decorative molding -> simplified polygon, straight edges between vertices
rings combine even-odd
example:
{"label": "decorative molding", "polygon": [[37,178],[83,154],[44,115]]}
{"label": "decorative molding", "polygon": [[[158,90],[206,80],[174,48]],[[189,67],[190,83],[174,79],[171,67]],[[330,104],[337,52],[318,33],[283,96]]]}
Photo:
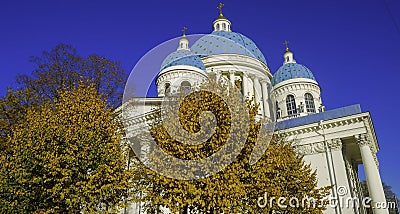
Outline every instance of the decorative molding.
{"label": "decorative molding", "polygon": [[303,90],[308,90],[316,92],[318,94],[320,94],[320,88],[317,84],[309,82],[296,82],[289,84],[281,86],[282,87],[275,88],[272,90],[275,95],[278,96],[285,94],[290,91]]}
{"label": "decorative molding", "polygon": [[375,132],[374,132],[373,128],[371,128],[373,125],[371,119],[370,121],[370,117],[363,117],[363,121],[365,126],[367,130],[367,133],[370,133],[371,139],[370,138],[371,142],[372,148],[373,153],[376,153],[377,152],[379,147],[376,141],[373,141],[374,138],[371,136],[375,136]]}
{"label": "decorative molding", "polygon": [[255,74],[251,74],[251,73],[247,75],[252,81],[253,83],[256,76]]}
{"label": "decorative molding", "polygon": [[[314,125],[315,126],[304,128],[298,129],[295,127],[297,129],[293,130],[289,131],[283,130],[279,130],[278,136],[282,137],[286,137],[295,135],[304,134],[317,131],[321,129],[320,128],[318,124]],[[329,122],[330,121],[325,121],[330,123],[324,123],[323,125],[324,129],[334,128],[344,126],[355,123],[362,122],[363,119],[360,117],[356,117],[358,118],[349,118],[344,120]]]}
{"label": "decorative molding", "polygon": [[340,138],[334,138],[336,139],[332,139],[328,141],[328,146],[333,150],[340,150],[340,151],[342,150],[342,146],[343,146],[342,142]]}
{"label": "decorative molding", "polygon": [[[298,145],[296,145],[292,148],[296,151],[295,152],[301,155],[309,155],[321,153],[326,152],[325,146],[325,142],[323,140],[322,142],[318,142],[310,144]],[[341,151],[342,149],[342,143],[341,139],[337,138],[337,139],[328,140],[326,141],[328,148],[332,150],[336,150]]]}
{"label": "decorative molding", "polygon": [[360,134],[355,136],[356,140],[357,140],[357,144],[360,146],[362,146],[366,145],[371,146],[371,142],[369,138],[368,134],[364,133],[365,134]]}
{"label": "decorative molding", "polygon": [[294,146],[294,148],[295,152],[301,155],[310,155],[324,152],[325,151],[324,144],[323,142],[319,142],[317,143],[302,145]]}
{"label": "decorative molding", "polygon": [[260,79],[259,77],[259,81],[262,85],[262,83],[268,83],[267,79],[261,77]]}
{"label": "decorative molding", "polygon": [[376,153],[373,153],[373,157],[376,165],[379,169],[379,163]]}
{"label": "decorative molding", "polygon": [[369,134],[365,133],[357,135],[355,137],[357,141],[357,143],[360,147],[363,146],[368,146],[370,149],[375,162],[378,168],[379,166],[379,162],[376,155],[377,151],[375,146],[371,140]]}

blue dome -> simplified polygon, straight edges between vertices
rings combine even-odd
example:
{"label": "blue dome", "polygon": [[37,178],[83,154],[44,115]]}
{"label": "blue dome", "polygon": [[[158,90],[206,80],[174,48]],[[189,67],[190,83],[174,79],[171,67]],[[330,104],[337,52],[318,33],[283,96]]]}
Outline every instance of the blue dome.
{"label": "blue dome", "polygon": [[282,65],[278,70],[273,76],[272,80],[272,84],[273,86],[279,83],[290,79],[301,78],[307,78],[316,81],[312,73],[308,68],[303,65],[295,63],[287,63],[283,65]]}
{"label": "blue dome", "polygon": [[241,34],[240,33],[224,31],[215,31],[210,34],[206,35],[202,37],[194,43],[191,49],[193,53],[202,57],[211,55],[220,54],[237,54],[249,56],[257,59],[266,64],[265,57],[252,40]]}
{"label": "blue dome", "polygon": [[166,68],[177,65],[184,65],[193,66],[198,68],[204,71],[206,71],[205,67],[199,56],[195,55],[189,50],[183,50],[185,49],[181,50],[178,50],[174,52],[173,52],[166,57],[162,63],[161,68],[160,70],[164,70]]}

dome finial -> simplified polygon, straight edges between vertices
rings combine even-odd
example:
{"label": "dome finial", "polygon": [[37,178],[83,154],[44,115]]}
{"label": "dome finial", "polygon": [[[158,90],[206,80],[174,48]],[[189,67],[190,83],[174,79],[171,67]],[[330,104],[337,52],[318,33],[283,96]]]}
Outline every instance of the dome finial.
{"label": "dome finial", "polygon": [[187,27],[184,26],[182,30],[183,34],[179,42],[179,45],[177,50],[189,50],[189,42],[186,38],[186,33]]}
{"label": "dome finial", "polygon": [[186,32],[187,28],[185,25],[182,30],[183,34],[182,37],[186,37]]}
{"label": "dome finial", "polygon": [[288,43],[289,45],[289,41],[285,40],[283,44],[285,44],[286,48],[286,50],[284,54],[284,64],[289,63],[296,63],[295,59],[294,61],[293,53],[289,50]]}
{"label": "dome finial", "polygon": [[223,17],[222,10],[222,9],[224,6],[224,4],[223,3],[219,3],[218,7],[216,8],[219,9],[220,13],[219,15]]}
{"label": "dome finial", "polygon": [[289,41],[285,40],[283,44],[285,44],[286,48],[286,52],[289,52],[289,46],[288,48]]}
{"label": "dome finial", "polygon": [[213,27],[214,31],[226,31],[231,32],[231,24],[229,20],[225,17],[224,16],[222,12],[222,7],[223,9],[224,5],[223,3],[219,3],[217,9],[219,9],[219,16],[215,19],[213,23]]}

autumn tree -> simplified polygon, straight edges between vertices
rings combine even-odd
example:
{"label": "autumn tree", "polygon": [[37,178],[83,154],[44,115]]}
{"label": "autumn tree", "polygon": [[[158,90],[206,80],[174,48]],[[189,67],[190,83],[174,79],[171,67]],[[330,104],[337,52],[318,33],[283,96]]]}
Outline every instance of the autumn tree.
{"label": "autumn tree", "polygon": [[[231,116],[236,106],[246,104],[249,115],[248,128],[242,128],[244,133],[235,139],[236,143],[243,145],[234,161],[218,173],[201,176],[197,179],[182,180],[169,177],[147,168],[142,180],[147,181],[142,200],[145,202],[146,210],[154,214],[161,206],[167,207],[174,212],[185,213],[189,210],[205,213],[269,213],[273,211],[280,211],[280,213],[322,213],[327,203],[322,203],[319,207],[307,206],[289,207],[285,208],[279,207],[276,203],[271,207],[268,202],[265,207],[259,206],[257,202],[260,197],[264,197],[265,193],[270,197],[296,197],[300,200],[307,196],[318,200],[328,195],[329,187],[318,188],[316,174],[293,150],[290,143],[274,138],[260,160],[252,166],[249,161],[258,138],[266,138],[258,134],[263,122],[256,119],[258,105],[254,105],[250,100],[245,101],[238,99],[230,101],[231,105],[227,105],[226,100],[233,99],[235,91],[230,87],[227,91],[227,86],[212,80],[203,85],[201,90],[188,95],[179,93],[175,96],[185,96],[179,107],[179,121],[176,125],[181,125],[187,132],[194,133],[201,131],[201,125],[207,124],[207,121],[200,121],[201,112],[208,111],[213,113],[217,122],[214,134],[204,143],[196,145],[189,145],[185,142],[180,142],[171,136],[171,133],[183,132],[178,127],[169,132],[163,123],[154,125],[150,131],[158,146],[169,154],[184,160],[196,160],[208,157],[221,149],[229,137],[233,123],[240,123],[246,119],[242,115],[235,119]],[[175,163],[156,154],[152,157],[153,164],[165,168]],[[195,174],[200,172],[185,169],[175,173],[180,174]],[[224,93],[210,93],[210,88],[217,90]],[[211,165],[204,168],[211,168],[216,166]]]}
{"label": "autumn tree", "polygon": [[57,98],[59,90],[68,90],[76,86],[79,82],[84,83],[93,84],[96,91],[102,95],[109,107],[114,108],[120,105],[126,77],[125,72],[119,63],[98,55],[94,54],[84,57],[78,55],[76,49],[70,45],[60,44],[48,52],[44,50],[41,56],[32,57],[30,61],[36,65],[35,70],[29,75],[18,75],[17,78],[18,87],[13,89],[9,88],[5,96],[0,99],[0,152],[6,151],[8,143],[7,136],[12,135],[12,128],[18,121],[22,120],[28,108],[35,106],[42,102],[50,102]]}
{"label": "autumn tree", "polygon": [[25,89],[16,90],[9,88],[7,92],[5,97],[0,99],[0,153],[4,152],[8,152],[8,141],[10,135],[11,137],[13,127],[20,121],[22,120],[28,108],[35,106],[37,103],[33,101],[37,99],[34,94]]}
{"label": "autumn tree", "polygon": [[37,94],[41,100],[53,100],[58,94],[58,90],[62,89],[67,90],[77,85],[79,81],[86,82],[93,84],[97,92],[103,95],[108,104],[114,108],[118,107],[121,103],[123,91],[127,75],[119,63],[98,55],[94,54],[84,57],[78,55],[76,49],[70,45],[62,44],[58,44],[55,48],[49,51],[43,51],[42,56],[31,57],[31,62],[36,64],[36,69],[29,75],[18,75],[17,80],[21,88],[28,89]]}
{"label": "autumn tree", "polygon": [[95,85],[79,84],[67,90],[61,89],[57,90],[54,102],[43,102],[36,107],[28,108],[24,120],[20,120],[12,129],[13,134],[8,138],[10,153],[0,153],[0,209],[2,213],[68,213],[114,211],[124,204],[129,198],[131,187],[130,180],[132,173],[126,169],[126,156],[124,152],[125,147],[121,142],[120,126],[113,116],[113,110],[107,107],[106,102],[98,92]]}

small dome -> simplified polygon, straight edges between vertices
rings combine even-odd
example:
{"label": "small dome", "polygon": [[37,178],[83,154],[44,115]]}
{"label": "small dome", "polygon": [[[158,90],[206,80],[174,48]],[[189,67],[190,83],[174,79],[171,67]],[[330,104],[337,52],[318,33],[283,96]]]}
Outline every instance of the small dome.
{"label": "small dome", "polygon": [[184,49],[180,49],[168,55],[162,63],[160,70],[160,71],[172,66],[181,65],[186,65],[196,67],[204,71],[206,71],[205,67],[199,56],[195,55],[189,50]]}
{"label": "small dome", "polygon": [[222,31],[215,31],[210,34],[204,36],[195,42],[191,48],[193,54],[199,55],[201,57],[212,55],[221,54],[238,54],[252,57],[257,59],[266,64],[265,57],[252,40],[245,36],[241,34],[236,32]]}
{"label": "small dome", "polygon": [[272,84],[273,86],[279,83],[290,79],[301,78],[307,78],[316,81],[316,80],[311,71],[305,66],[300,64],[294,63],[285,63],[285,64],[281,66],[278,70],[273,76],[272,80]]}

